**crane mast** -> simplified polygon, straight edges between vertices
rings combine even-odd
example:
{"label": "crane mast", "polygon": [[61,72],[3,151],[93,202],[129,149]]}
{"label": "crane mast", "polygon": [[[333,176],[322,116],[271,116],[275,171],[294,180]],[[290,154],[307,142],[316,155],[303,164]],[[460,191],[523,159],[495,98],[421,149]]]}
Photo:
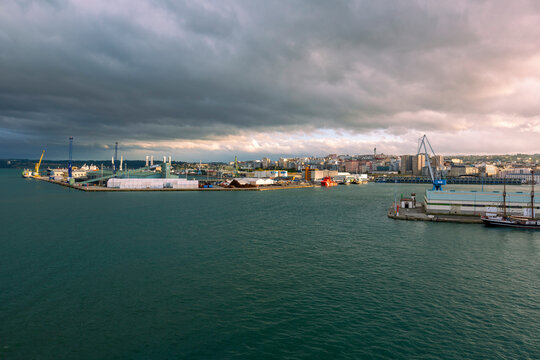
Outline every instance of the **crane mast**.
{"label": "crane mast", "polygon": [[73,143],[73,139],[72,135],[69,139],[69,153],[68,172],[68,179],[71,179],[72,177],[72,149]]}

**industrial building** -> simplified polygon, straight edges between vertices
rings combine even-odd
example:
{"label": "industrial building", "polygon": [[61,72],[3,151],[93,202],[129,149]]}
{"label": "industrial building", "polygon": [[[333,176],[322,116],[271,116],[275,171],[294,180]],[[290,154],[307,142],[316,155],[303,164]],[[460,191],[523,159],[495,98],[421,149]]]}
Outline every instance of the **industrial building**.
{"label": "industrial building", "polygon": [[237,179],[233,179],[242,185],[246,185],[263,186],[272,185],[274,184],[274,180],[269,178],[235,178]]}
{"label": "industrial building", "polygon": [[305,168],[302,172],[302,178],[303,178],[309,181],[319,181],[325,178],[326,177],[332,177],[332,178],[338,175],[338,171],[334,170],[325,170],[309,169],[307,170],[307,174],[306,176],[306,171]]}
{"label": "industrial building", "polygon": [[256,178],[269,178],[284,177],[288,177],[288,171],[284,170],[264,170],[262,171],[255,171],[252,175]]}
{"label": "industrial building", "polygon": [[107,180],[107,188],[128,189],[168,189],[166,188],[175,189],[196,189],[200,186],[198,180],[189,180],[181,178],[111,178]]}
{"label": "industrial building", "polygon": [[[502,191],[492,191],[488,192],[474,191],[443,190],[441,191],[427,190],[424,198],[424,202],[426,213],[432,214],[471,215],[484,215],[492,213],[503,213],[503,205],[504,203]],[[506,211],[508,215],[525,216],[531,216],[531,196],[530,192],[507,192],[506,197]],[[534,206],[536,216],[540,215],[540,200],[535,197]]]}
{"label": "industrial building", "polygon": [[[47,169],[48,177],[52,179],[63,179],[68,177],[68,169],[66,168],[57,168],[53,169]],[[88,171],[80,169],[73,167],[72,170],[72,177],[75,179],[82,179],[87,177],[87,176]]]}
{"label": "industrial building", "polygon": [[479,169],[475,167],[471,166],[461,165],[453,165],[450,169],[448,173],[449,177],[471,176],[475,176],[479,174]]}
{"label": "industrial building", "polygon": [[[529,182],[532,180],[531,173],[531,168],[512,168],[510,169],[505,169],[499,172],[499,177],[509,179],[519,179],[523,182]],[[540,173],[537,171],[534,176],[535,183],[540,185]]]}

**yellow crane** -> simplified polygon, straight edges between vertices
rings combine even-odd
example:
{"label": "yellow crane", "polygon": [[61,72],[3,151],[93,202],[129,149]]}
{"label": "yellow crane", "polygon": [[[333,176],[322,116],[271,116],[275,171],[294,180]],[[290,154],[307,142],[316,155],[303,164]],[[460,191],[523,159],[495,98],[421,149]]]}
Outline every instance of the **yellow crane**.
{"label": "yellow crane", "polygon": [[38,163],[35,164],[35,170],[33,175],[37,177],[38,175],[39,177],[39,171],[40,165],[42,161],[44,154],[45,150],[43,150],[40,158]]}

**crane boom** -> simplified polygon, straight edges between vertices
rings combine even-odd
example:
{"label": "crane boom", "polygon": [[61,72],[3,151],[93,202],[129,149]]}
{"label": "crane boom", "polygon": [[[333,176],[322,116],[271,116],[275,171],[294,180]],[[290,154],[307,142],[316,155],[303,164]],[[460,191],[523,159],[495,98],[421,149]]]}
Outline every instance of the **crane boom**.
{"label": "crane boom", "polygon": [[35,164],[35,167],[34,176],[39,176],[39,170],[44,154],[45,150],[43,150],[40,158],[38,162],[38,163]]}

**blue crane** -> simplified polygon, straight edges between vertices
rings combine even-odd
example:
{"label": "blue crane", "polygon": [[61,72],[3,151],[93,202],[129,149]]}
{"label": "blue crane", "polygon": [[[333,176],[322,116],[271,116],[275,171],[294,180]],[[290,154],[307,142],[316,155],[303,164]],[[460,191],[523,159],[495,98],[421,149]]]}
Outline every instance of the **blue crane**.
{"label": "blue crane", "polygon": [[69,138],[69,153],[68,172],[68,179],[71,179],[72,177],[72,154],[73,138],[71,135]]}
{"label": "blue crane", "polygon": [[[433,168],[432,168],[429,156],[428,146],[435,159],[436,155],[425,133],[422,138],[419,139],[419,145],[417,155],[423,154],[425,157],[425,165],[428,169],[432,182],[433,186],[432,190],[441,191],[443,185],[446,185],[446,179],[441,179],[439,174],[434,174]],[[423,152],[422,150],[423,147]]]}

